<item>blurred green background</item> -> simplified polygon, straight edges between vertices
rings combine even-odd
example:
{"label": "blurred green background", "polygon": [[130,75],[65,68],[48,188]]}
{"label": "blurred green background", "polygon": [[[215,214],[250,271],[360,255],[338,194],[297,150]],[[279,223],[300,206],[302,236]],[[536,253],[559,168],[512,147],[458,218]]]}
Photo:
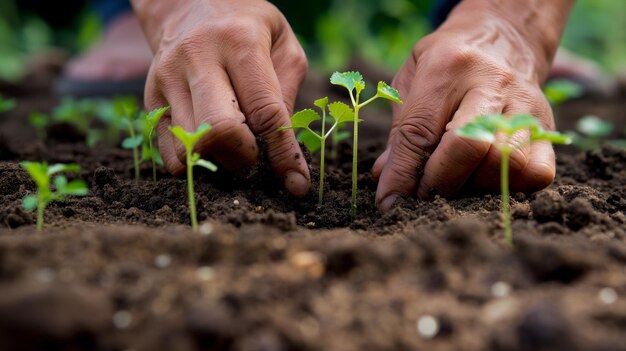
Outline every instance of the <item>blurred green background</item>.
{"label": "blurred green background", "polygon": [[[297,2],[290,0],[274,0],[275,4],[285,13],[306,50],[312,66],[324,73],[345,67],[353,56],[358,56],[389,70],[396,70],[404,62],[415,42],[432,31],[428,16],[433,2],[426,0],[324,0],[305,2]],[[0,5],[0,80],[17,81],[23,76],[28,57],[44,52],[52,47],[60,47],[72,54],[81,52],[98,40],[102,30],[98,17],[91,13],[82,0],[64,1],[61,6],[57,1],[50,4],[57,9],[56,14],[41,10],[41,6],[25,6],[29,1],[20,1],[18,6],[14,0],[1,0]],[[610,74],[626,70],[626,1],[616,0],[577,0],[561,44],[573,52],[592,59]]]}

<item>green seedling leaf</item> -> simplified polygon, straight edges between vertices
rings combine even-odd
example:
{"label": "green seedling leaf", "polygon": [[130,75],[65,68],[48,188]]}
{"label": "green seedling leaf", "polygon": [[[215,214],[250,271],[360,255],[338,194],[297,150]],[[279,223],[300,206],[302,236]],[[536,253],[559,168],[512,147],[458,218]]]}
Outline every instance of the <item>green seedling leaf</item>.
{"label": "green seedling leaf", "polygon": [[136,98],[132,96],[124,96],[120,97],[115,97],[111,103],[116,114],[118,118],[122,118],[134,119],[137,115],[139,111],[139,104]]}
{"label": "green seedling leaf", "polygon": [[28,195],[24,197],[22,201],[23,207],[26,211],[32,211],[36,209],[37,207],[37,197],[33,195]]}
{"label": "green seedling leaf", "polygon": [[298,142],[303,143],[308,150],[309,150],[311,154],[315,154],[316,152],[320,150],[321,144],[321,139],[317,135],[306,129],[303,130],[297,134],[297,138]]}
{"label": "green seedling leaf", "polygon": [[497,128],[496,125],[495,120],[492,116],[478,116],[475,120],[468,123],[460,128],[456,129],[456,135],[466,138],[490,143],[494,143],[496,139],[496,132]]}
{"label": "green seedling leaf", "polygon": [[88,194],[88,187],[85,181],[81,180],[74,180],[67,183],[63,188],[59,189],[59,193],[63,195],[84,196]]}
{"label": "green seedling leaf", "polygon": [[358,86],[362,91],[365,86],[362,75],[358,72],[352,71],[350,72],[345,72],[341,73],[337,72],[333,73],[329,81],[334,85],[343,86],[351,92]]}
{"label": "green seedling leaf", "polygon": [[317,121],[321,119],[320,115],[316,112],[310,109],[307,109],[300,111],[293,115],[291,119],[292,126],[287,128],[296,129],[300,128],[307,129],[312,122]]}
{"label": "green seedling leaf", "polygon": [[139,134],[133,137],[129,137],[123,140],[122,144],[122,148],[127,149],[134,149],[142,145],[144,139],[143,135]]}
{"label": "green seedling leaf", "polygon": [[196,166],[199,166],[207,169],[213,172],[216,172],[218,168],[216,165],[209,161],[203,159],[199,159],[194,162],[195,167]]}
{"label": "green seedling leaf", "polygon": [[169,129],[183,144],[187,149],[192,150],[196,143],[201,139],[203,135],[207,133],[211,130],[211,126],[205,123],[202,123],[195,132],[188,132],[180,126],[170,126]]}
{"label": "green seedling leaf", "polygon": [[553,144],[565,144],[563,145],[571,144],[573,140],[572,136],[567,134],[563,134],[555,131],[547,131],[542,128],[538,126],[531,129],[531,142],[543,140],[551,142]]}
{"label": "green seedling leaf", "polygon": [[[341,123],[354,122],[354,112],[351,107],[344,103],[340,102],[335,102],[328,105],[328,107],[330,116],[334,118],[337,123]],[[359,120],[360,123],[363,120]]]}
{"label": "green seedling leaf", "polygon": [[163,116],[170,108],[170,106],[166,106],[164,107],[155,109],[149,112],[145,117],[147,124],[151,130],[154,130],[157,126],[160,120]]}
{"label": "green seedling leaf", "polygon": [[54,184],[57,189],[57,191],[61,191],[59,190],[62,189],[68,184],[68,181],[66,177],[61,175],[54,178]]}
{"label": "green seedling leaf", "polygon": [[325,97],[314,101],[314,105],[318,107],[322,110],[325,110],[327,105],[328,105],[329,100],[328,97]]}
{"label": "green seedling leaf", "polygon": [[62,172],[78,172],[82,169],[79,165],[75,164],[57,164],[50,166],[47,170],[47,175],[49,176]]}
{"label": "green seedling leaf", "polygon": [[377,96],[385,99],[390,100],[399,104],[403,104],[403,102],[398,91],[386,83],[382,81],[378,83],[377,92]]}
{"label": "green seedling leaf", "polygon": [[47,188],[49,185],[49,179],[48,168],[47,164],[34,162],[25,161],[20,164],[29,174],[39,189],[40,188]]}
{"label": "green seedling leaf", "polygon": [[335,141],[338,142],[349,139],[351,133],[347,131],[340,131],[336,134],[335,139]]}
{"label": "green seedling leaf", "polygon": [[612,133],[614,128],[613,124],[609,121],[604,120],[596,116],[590,115],[584,117],[577,121],[576,128],[580,133],[584,134],[589,137],[598,139],[607,137]]}
{"label": "green seedling leaf", "polygon": [[538,127],[539,123],[537,119],[531,115],[525,114],[519,114],[511,117],[507,119],[504,115],[503,118],[508,124],[508,128],[503,128],[506,130],[508,129],[509,134],[512,134],[518,131],[526,129]]}
{"label": "green seedling leaf", "polygon": [[552,106],[557,106],[568,100],[576,98],[582,96],[584,92],[584,88],[579,84],[569,80],[565,79],[556,79],[549,82],[545,85],[543,90],[546,97]]}
{"label": "green seedling leaf", "polygon": [[1,94],[0,97],[0,113],[5,112],[6,112],[15,108],[17,104],[17,101],[14,99],[4,99]]}

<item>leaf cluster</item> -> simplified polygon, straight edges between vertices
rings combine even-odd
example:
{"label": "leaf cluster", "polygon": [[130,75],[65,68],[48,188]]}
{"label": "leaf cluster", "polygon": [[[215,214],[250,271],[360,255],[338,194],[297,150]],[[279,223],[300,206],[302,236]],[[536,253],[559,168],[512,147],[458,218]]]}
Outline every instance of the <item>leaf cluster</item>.
{"label": "leaf cluster", "polygon": [[15,108],[18,102],[14,99],[9,99],[3,98],[3,97],[0,93],[0,113],[6,112],[11,110]]}
{"label": "leaf cluster", "polygon": [[217,171],[217,166],[211,162],[201,158],[200,154],[193,152],[195,145],[199,142],[201,138],[211,130],[210,124],[202,123],[195,132],[189,132],[180,126],[170,126],[169,129],[174,136],[182,142],[185,147],[186,151],[190,156],[191,164],[187,167],[199,166],[207,169],[213,172]]}
{"label": "leaf cluster", "polygon": [[[80,171],[80,167],[75,164],[57,164],[49,166],[47,163],[41,163],[25,161],[20,164],[29,174],[37,186],[37,195],[29,195],[23,198],[23,206],[26,210],[31,211],[39,207],[45,208],[51,201],[63,201],[68,196],[85,196],[88,192],[87,184],[82,180],[74,180],[70,181],[63,175],[55,175],[59,173],[72,172],[76,172]],[[50,187],[54,184],[54,190]]]}

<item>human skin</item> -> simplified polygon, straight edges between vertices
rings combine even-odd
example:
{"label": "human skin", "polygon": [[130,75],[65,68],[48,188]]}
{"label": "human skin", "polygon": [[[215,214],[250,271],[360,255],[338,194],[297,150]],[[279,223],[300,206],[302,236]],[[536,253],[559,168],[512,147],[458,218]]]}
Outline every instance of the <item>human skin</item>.
{"label": "human skin", "polygon": [[271,4],[264,0],[191,0],[167,1],[133,0],[132,4],[139,18],[154,55],[147,81],[145,95],[146,109],[151,109],[171,105],[171,113],[163,117],[158,126],[159,146],[166,169],[176,175],[184,172],[185,150],[182,144],[172,136],[168,129],[168,125],[179,125],[190,132],[203,123],[209,123],[213,128],[198,144],[196,151],[204,156],[210,155],[223,167],[231,172],[243,174],[258,161],[259,149],[256,138],[264,138],[268,158],[273,170],[284,182],[286,189],[295,196],[304,196],[310,189],[310,176],[308,168],[293,131],[277,132],[279,127],[288,125],[297,91],[307,72],[307,62],[304,52],[283,15]]}
{"label": "human skin", "polygon": [[[537,117],[544,129],[554,129],[554,121],[551,109],[540,88],[547,76],[571,7],[574,0],[464,0],[454,10],[440,28],[417,43],[407,61],[395,77],[392,85],[399,90],[406,103],[402,106],[394,106],[393,121],[386,151],[378,158],[373,168],[373,175],[379,182],[376,197],[378,208],[384,212],[390,209],[400,196],[417,196],[422,199],[429,199],[436,195],[451,196],[466,187],[484,191],[498,191],[501,155],[496,148],[487,143],[465,139],[456,135],[454,131],[480,114],[501,113],[507,114],[529,113]],[[527,192],[545,188],[553,181],[555,174],[555,155],[550,142],[541,141],[522,148],[512,154],[510,161],[510,185],[512,190]],[[520,133],[513,138],[512,143],[522,143],[528,140],[528,134]]]}

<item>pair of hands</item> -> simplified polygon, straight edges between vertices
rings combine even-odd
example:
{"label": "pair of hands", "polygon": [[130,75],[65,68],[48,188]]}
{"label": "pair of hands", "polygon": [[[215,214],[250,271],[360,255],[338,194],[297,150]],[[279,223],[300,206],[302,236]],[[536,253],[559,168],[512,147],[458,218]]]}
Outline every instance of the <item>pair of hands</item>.
{"label": "pair of hands", "polygon": [[[442,27],[418,43],[391,85],[400,91],[406,104],[394,107],[392,127],[387,148],[374,165],[373,174],[379,181],[376,199],[381,211],[388,210],[399,196],[416,194],[421,198],[428,198],[435,194],[452,195],[466,185],[489,191],[498,188],[500,154],[489,145],[456,137],[454,130],[480,114],[497,113],[530,113],[538,117],[546,130],[554,128],[552,112],[541,91],[540,85],[545,79],[565,21],[563,6],[571,6],[571,0],[530,0],[521,5],[511,1],[509,17],[488,0],[464,0]],[[310,188],[310,174],[293,131],[276,132],[279,127],[289,124],[297,91],[307,73],[307,62],[304,52],[283,15],[271,4],[263,0],[187,0],[175,3],[134,0],[134,4],[155,55],[146,86],[146,105],[148,109],[171,105],[171,116],[163,118],[158,128],[160,149],[167,169],[176,175],[184,170],[185,149],[172,137],[167,128],[171,123],[192,131],[202,123],[210,123],[214,128],[199,144],[199,152],[209,154],[225,168],[236,173],[242,173],[257,162],[259,150],[255,136],[266,138],[267,154],[274,172],[283,179],[287,190],[295,196],[304,196]],[[521,192],[545,188],[553,180],[555,172],[555,155],[550,144],[540,142],[518,151],[511,158],[511,187]],[[539,38],[536,31],[524,29],[533,20],[546,22]]]}

